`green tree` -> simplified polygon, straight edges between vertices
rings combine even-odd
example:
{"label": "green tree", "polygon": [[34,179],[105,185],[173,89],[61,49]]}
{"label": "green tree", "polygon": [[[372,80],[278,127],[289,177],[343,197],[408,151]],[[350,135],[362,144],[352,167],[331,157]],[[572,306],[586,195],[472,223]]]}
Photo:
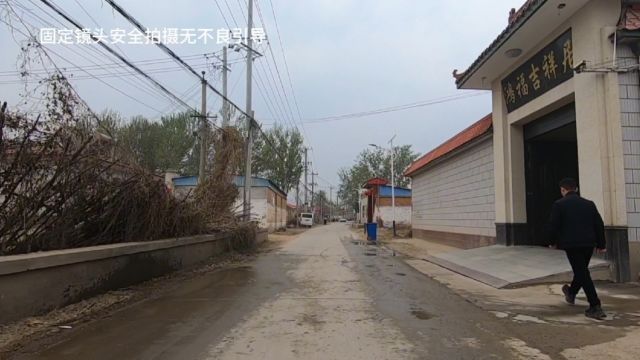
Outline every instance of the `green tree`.
{"label": "green tree", "polygon": [[119,144],[127,149],[139,164],[153,171],[177,170],[188,173],[196,173],[199,153],[196,144],[197,119],[186,113],[180,113],[162,117],[159,122],[153,122],[141,116],[134,117],[127,123],[118,127],[116,131],[116,137]]}
{"label": "green tree", "polygon": [[252,165],[253,172],[261,176],[269,179],[278,185],[283,191],[288,192],[297,185],[304,169],[302,156],[303,142],[303,137],[297,129],[288,129],[277,125],[267,131],[263,137],[258,131],[253,146],[254,151]]}
{"label": "green tree", "polygon": [[[358,193],[366,181],[377,176],[391,181],[391,153],[387,150],[376,148],[370,148],[361,151],[352,167],[340,169],[338,173],[340,182],[339,189],[339,195],[341,199],[355,209],[358,209]],[[394,146],[394,173],[396,186],[400,187],[404,187],[408,186],[410,180],[403,175],[405,170],[419,155],[413,152],[410,145]]]}

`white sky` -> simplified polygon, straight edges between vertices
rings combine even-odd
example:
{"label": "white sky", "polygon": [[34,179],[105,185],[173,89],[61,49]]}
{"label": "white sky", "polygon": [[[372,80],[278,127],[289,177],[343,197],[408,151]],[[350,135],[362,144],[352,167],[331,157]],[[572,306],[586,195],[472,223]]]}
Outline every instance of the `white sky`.
{"label": "white sky", "polygon": [[[272,0],[295,92],[303,120],[375,109],[462,94],[455,86],[452,74],[453,69],[465,70],[506,25],[509,9],[520,6],[524,0],[358,0]],[[303,125],[308,142],[313,149],[311,159],[314,169],[320,173],[320,187],[327,189],[329,182],[337,186],[337,169],[352,165],[357,154],[370,143],[384,144],[396,133],[396,144],[411,144],[416,152],[424,153],[490,112],[490,94],[456,101],[367,117]],[[265,85],[276,110],[269,110],[269,103],[262,90],[254,86],[254,107],[257,118],[267,125],[277,121],[289,126],[290,106],[299,127],[297,112],[291,94],[269,0],[257,0],[278,66],[277,71],[271,59],[259,58],[254,65],[256,86]],[[119,4],[149,28],[227,28],[214,0],[119,0]],[[141,82],[131,76],[102,78],[112,88],[95,79],[71,80],[81,95],[96,112],[109,107],[127,116],[140,114],[157,119],[158,111],[174,108],[169,101],[147,90],[142,91],[126,81]],[[56,4],[86,27],[106,29],[122,28],[129,31],[134,28],[102,0],[53,0]],[[20,101],[20,85],[6,83],[17,78],[6,74],[17,69],[19,47],[4,24],[0,24],[0,100],[15,105]],[[197,81],[190,73],[178,70],[176,63],[167,62],[146,65],[145,69],[158,69],[162,72],[151,74],[194,107],[200,108],[200,91],[194,87]],[[114,63],[115,59],[95,53],[95,45],[51,45],[49,49],[65,58],[53,56],[60,67],[69,67],[67,60],[79,65]],[[59,28],[72,28],[62,18],[45,8],[39,0],[8,0],[15,10],[25,14],[24,20],[38,27],[49,27],[45,21]],[[244,108],[244,62],[233,63],[229,83],[231,99]],[[152,45],[120,45],[131,60],[167,59],[166,55]],[[245,27],[246,0],[218,0],[231,27],[235,27],[229,9],[241,27]],[[208,44],[170,46],[181,56],[215,52],[222,48],[214,40]],[[279,84],[278,71],[284,83],[289,105],[273,92]],[[204,57],[191,57],[189,61],[204,70],[207,62]],[[218,111],[221,102],[212,95],[209,102],[209,112]],[[85,72],[72,69],[67,72],[76,77],[87,77]],[[116,91],[113,87],[146,104],[145,106]],[[220,75],[214,74],[214,86],[220,88]],[[87,70],[94,74],[104,74],[106,70]],[[256,26],[263,26],[256,11]],[[230,58],[237,59],[238,53],[230,52]],[[257,48],[268,55],[265,45]],[[107,71],[124,72],[119,67]]]}

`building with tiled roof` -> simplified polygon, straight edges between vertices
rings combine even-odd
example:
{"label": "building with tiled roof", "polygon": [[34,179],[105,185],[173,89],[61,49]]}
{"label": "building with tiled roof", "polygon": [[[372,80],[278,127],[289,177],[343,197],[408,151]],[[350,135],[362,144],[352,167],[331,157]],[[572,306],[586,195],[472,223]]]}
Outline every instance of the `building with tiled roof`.
{"label": "building with tiled roof", "polygon": [[465,249],[495,244],[495,231],[493,162],[492,121],[491,114],[481,119],[413,162],[404,173],[412,179],[413,205],[411,222],[413,236],[442,242]]}
{"label": "building with tiled roof", "polygon": [[505,12],[506,26],[470,64],[466,70],[453,72],[458,89],[488,90],[492,92],[492,113],[418,159],[405,171],[412,179],[413,201],[412,227],[414,235],[445,241],[461,247],[476,247],[494,243],[507,246],[530,245],[542,246],[548,243],[543,230],[553,202],[560,197],[558,181],[567,176],[578,180],[581,195],[594,201],[604,220],[612,279],[617,281],[638,280],[640,272],[640,3],[636,0],[527,0],[520,8]]}
{"label": "building with tiled roof", "polygon": [[[407,188],[390,186],[388,180],[381,178],[371,178],[363,186],[363,191],[361,195],[359,212],[363,217],[362,221],[369,223],[377,223],[381,226],[390,228],[393,227],[393,219],[395,218],[396,225],[407,225],[411,224],[412,205],[412,190]],[[394,197],[395,199],[395,212],[394,209]]]}

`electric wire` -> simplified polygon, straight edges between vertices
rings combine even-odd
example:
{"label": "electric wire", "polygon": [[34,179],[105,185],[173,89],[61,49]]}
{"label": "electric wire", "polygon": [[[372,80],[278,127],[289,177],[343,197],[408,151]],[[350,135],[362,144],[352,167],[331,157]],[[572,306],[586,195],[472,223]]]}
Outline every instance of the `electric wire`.
{"label": "electric wire", "polygon": [[400,111],[416,108],[423,107],[470,98],[488,94],[487,92],[474,92],[465,94],[455,95],[412,103],[377,109],[366,111],[350,113],[346,114],[329,116],[325,117],[308,119],[303,122],[307,124],[323,123],[348,119],[365,117],[384,113]]}
{"label": "electric wire", "polygon": [[[148,33],[148,29],[140,23],[113,0],[104,0],[110,5],[127,20],[135,26],[143,33]],[[164,44],[157,39],[152,38],[154,44],[162,49],[166,53],[176,60],[179,64],[183,65],[186,69],[200,79],[200,75],[174,52]],[[251,121],[257,123],[254,117],[246,112],[236,104],[225,96],[217,89],[210,84],[206,83],[207,87],[225,100],[230,105]],[[49,0],[40,0],[44,2]]]}
{"label": "electric wire", "polygon": [[[170,103],[176,103],[173,99],[144,81],[140,85],[128,79],[129,78],[123,78],[120,80],[145,93],[150,94],[149,91],[154,94],[153,97],[158,96],[162,98],[166,98]],[[98,61],[101,61],[105,54],[110,55],[107,53],[103,53],[94,47],[79,47],[76,49],[83,50],[85,53]],[[30,15],[38,19],[48,26],[54,27],[54,25],[47,21],[25,6],[17,4]],[[31,4],[51,18],[57,23],[64,27],[64,24],[43,9],[36,3],[32,0],[28,0]],[[72,47],[67,49],[68,50],[99,67],[100,67],[100,64],[88,58],[84,55],[79,53],[79,51]],[[88,68],[75,66],[80,71],[86,70]],[[124,69],[128,69],[120,63],[118,65]],[[89,53],[89,51],[95,52],[97,54]],[[144,86],[147,90],[141,88],[140,86]],[[128,73],[130,74],[137,75],[133,72]],[[100,58],[96,57],[100,55]]]}
{"label": "electric wire", "polygon": [[[154,111],[158,111],[157,108],[136,98],[135,98],[121,90],[110,84],[104,81],[99,78],[95,78],[95,79],[126,97],[136,102],[141,105],[145,106],[145,107]],[[48,52],[53,54],[57,57],[65,62],[70,64],[76,67],[78,66],[73,62],[52,49],[48,47]],[[29,23],[22,19],[21,21],[26,25],[33,27],[36,27],[32,25],[34,24]],[[92,74],[88,72],[83,70],[87,74],[92,77]],[[68,80],[68,77],[64,77]]]}
{"label": "electric wire", "polygon": [[[92,33],[90,37],[102,47],[118,58],[123,62],[133,69],[138,73],[146,78],[168,95],[170,96],[183,105],[184,107],[196,111],[192,107],[185,102],[174,94],[163,85],[153,78],[147,74],[138,67],[125,58],[119,53],[107,45],[102,42],[96,41],[98,40]],[[66,14],[60,10],[57,6],[53,4],[48,0],[41,0],[42,2],[69,22],[79,29],[82,30],[84,27],[76,21]]]}

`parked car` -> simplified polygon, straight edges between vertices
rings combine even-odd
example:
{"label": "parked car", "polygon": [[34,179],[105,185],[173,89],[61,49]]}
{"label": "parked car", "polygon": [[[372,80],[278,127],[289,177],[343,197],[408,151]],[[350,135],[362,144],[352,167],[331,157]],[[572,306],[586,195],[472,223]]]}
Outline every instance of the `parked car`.
{"label": "parked car", "polygon": [[301,226],[312,227],[314,222],[313,215],[313,213],[301,213],[300,216],[300,224]]}
{"label": "parked car", "polygon": [[347,221],[345,218],[341,218],[340,217],[339,222],[344,223],[348,222]]}

